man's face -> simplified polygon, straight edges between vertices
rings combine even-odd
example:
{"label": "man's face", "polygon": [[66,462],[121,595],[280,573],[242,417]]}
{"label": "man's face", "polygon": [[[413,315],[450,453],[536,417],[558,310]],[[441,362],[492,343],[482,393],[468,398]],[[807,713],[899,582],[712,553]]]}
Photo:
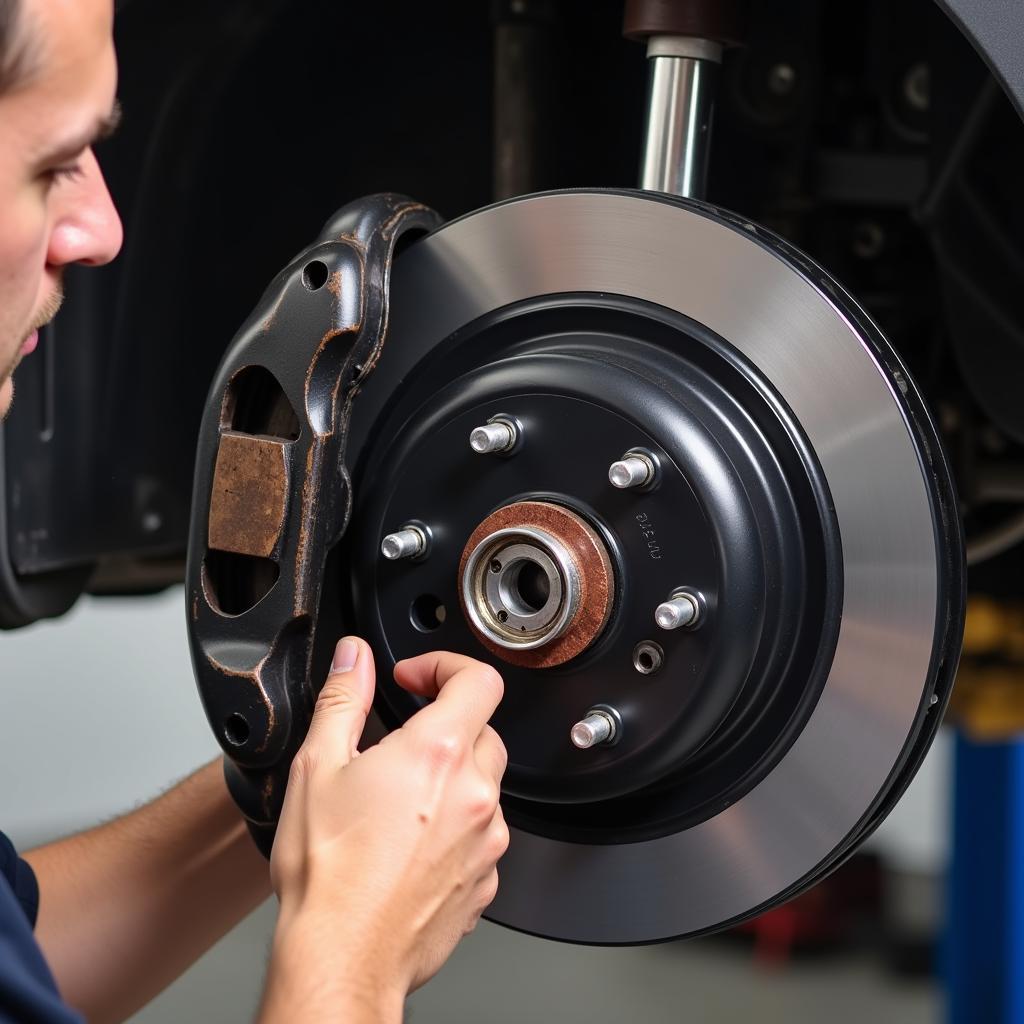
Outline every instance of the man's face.
{"label": "man's face", "polygon": [[23,49],[25,72],[0,94],[0,418],[7,414],[13,395],[12,373],[17,363],[35,347],[36,329],[53,317],[60,302],[63,267],[75,262],[98,266],[114,258],[121,246],[122,229],[91,147],[96,140],[111,130],[117,113],[115,96],[117,72],[112,39],[113,0],[22,0],[14,45]]}

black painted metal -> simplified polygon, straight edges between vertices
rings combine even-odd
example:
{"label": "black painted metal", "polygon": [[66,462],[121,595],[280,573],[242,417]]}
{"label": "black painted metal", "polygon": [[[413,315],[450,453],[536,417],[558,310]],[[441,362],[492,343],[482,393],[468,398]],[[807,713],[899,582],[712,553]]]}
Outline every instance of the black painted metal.
{"label": "black painted metal", "polygon": [[[378,358],[387,326],[388,276],[395,245],[404,234],[427,231],[439,223],[436,213],[401,196],[381,195],[347,205],[326,224],[319,237],[277,276],[230,346],[213,383],[199,437],[187,573],[189,635],[200,693],[213,731],[226,751],[228,784],[262,850],[268,853],[291,758],[306,732],[314,700],[314,658],[321,590],[328,553],[346,528],[352,497],[345,461],[349,405]],[[275,556],[277,578],[266,594],[245,559],[225,559],[208,550],[208,528],[215,464],[223,431],[227,426],[253,434],[279,435],[287,443],[288,511]],[[223,424],[226,393],[238,372],[254,366],[269,371],[236,419]],[[280,425],[298,421],[298,438],[288,441],[292,429]],[[233,616],[220,612],[228,592]]]}
{"label": "black painted metal", "polygon": [[[810,712],[830,665],[843,594],[841,545],[826,486],[800,429],[771,388],[728,344],[685,318],[624,296],[568,295],[509,308],[466,327],[420,364],[392,397],[355,472],[356,510],[338,565],[348,621],[372,640],[380,669],[379,711],[394,726],[420,705],[387,679],[394,661],[443,646],[496,663],[506,679],[506,696],[493,721],[510,751],[504,803],[511,822],[549,834],[609,843],[648,837],[690,825],[742,795],[776,763]],[[618,601],[604,633],[590,650],[558,669],[530,670],[498,662],[473,636],[458,608],[458,565],[463,546],[476,525],[494,509],[527,497],[570,506],[602,531],[616,566]],[[568,729],[586,708],[603,701],[619,708],[624,726],[620,743],[582,758],[567,741]],[[471,428],[502,409],[523,423],[523,444],[511,459],[476,456],[466,443]],[[664,470],[652,492],[618,491],[606,479],[609,464],[637,444],[656,452]],[[434,537],[430,557],[416,565],[383,562],[378,555],[382,534],[413,518],[429,523]],[[682,584],[706,597],[707,613],[701,628],[665,633],[653,624],[653,608]],[[644,678],[632,668],[632,649],[643,639],[657,639],[666,651],[665,667]],[[426,632],[413,610],[427,598],[446,609],[445,620]]]}

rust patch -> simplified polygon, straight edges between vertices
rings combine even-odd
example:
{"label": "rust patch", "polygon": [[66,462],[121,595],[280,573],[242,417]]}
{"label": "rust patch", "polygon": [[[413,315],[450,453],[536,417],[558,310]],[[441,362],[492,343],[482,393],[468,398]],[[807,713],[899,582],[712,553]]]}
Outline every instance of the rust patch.
{"label": "rust patch", "polygon": [[565,508],[545,502],[519,502],[500,509],[490,515],[474,530],[465,547],[460,562],[458,577],[460,581],[470,555],[477,545],[489,535],[500,529],[530,527],[541,529],[554,536],[568,549],[576,563],[580,579],[580,600],[575,614],[562,634],[551,642],[533,650],[514,651],[497,645],[476,629],[467,613],[461,585],[459,589],[460,603],[468,625],[483,645],[495,656],[514,665],[530,668],[545,668],[560,665],[579,655],[596,640],[607,623],[614,605],[615,583],[610,557],[598,533],[582,518]]}
{"label": "rust patch", "polygon": [[381,225],[380,230],[381,237],[385,240],[389,240],[398,223],[407,216],[420,211],[432,212],[429,207],[417,202],[408,202],[399,206],[397,210]]}
{"label": "rust patch", "polygon": [[221,434],[212,487],[208,526],[210,547],[216,550],[270,559],[275,552],[285,524],[288,480],[287,443],[279,440],[226,431]]}

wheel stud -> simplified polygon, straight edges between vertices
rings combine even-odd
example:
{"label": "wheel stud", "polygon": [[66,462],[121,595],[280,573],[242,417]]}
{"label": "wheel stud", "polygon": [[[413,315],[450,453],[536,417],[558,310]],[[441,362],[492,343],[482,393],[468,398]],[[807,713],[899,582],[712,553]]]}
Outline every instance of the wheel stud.
{"label": "wheel stud", "polygon": [[662,630],[673,630],[681,627],[696,625],[700,614],[700,605],[696,597],[687,592],[677,591],[669,599],[658,606],[655,612],[655,622]]}
{"label": "wheel stud", "polygon": [[426,552],[428,541],[426,533],[422,528],[412,525],[408,525],[397,531],[384,537],[381,546],[381,553],[387,559],[392,561],[420,556]]}
{"label": "wheel stud", "polygon": [[515,424],[505,419],[495,419],[487,424],[474,428],[470,435],[470,444],[473,451],[479,454],[485,454],[505,452],[513,448],[518,439],[518,431]]}
{"label": "wheel stud", "polygon": [[608,474],[609,481],[617,488],[622,489],[645,487],[653,483],[656,473],[656,468],[652,459],[640,453],[630,452],[610,466]]}
{"label": "wheel stud", "polygon": [[609,744],[615,740],[618,732],[618,727],[615,717],[606,711],[598,709],[592,709],[585,717],[573,726],[570,735],[571,741],[577,748],[586,749],[599,744]]}

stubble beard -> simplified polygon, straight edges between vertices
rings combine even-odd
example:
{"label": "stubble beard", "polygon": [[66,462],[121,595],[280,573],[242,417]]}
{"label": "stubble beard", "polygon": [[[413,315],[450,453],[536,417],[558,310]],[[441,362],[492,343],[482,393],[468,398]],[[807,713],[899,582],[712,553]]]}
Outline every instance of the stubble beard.
{"label": "stubble beard", "polygon": [[55,291],[50,294],[35,316],[30,327],[23,337],[16,352],[8,365],[0,375],[0,388],[10,379],[12,392],[12,397],[6,409],[0,411],[0,420],[5,419],[13,403],[13,374],[21,360],[21,346],[33,330],[39,330],[54,319],[63,303],[64,297],[62,282],[58,281]]}

